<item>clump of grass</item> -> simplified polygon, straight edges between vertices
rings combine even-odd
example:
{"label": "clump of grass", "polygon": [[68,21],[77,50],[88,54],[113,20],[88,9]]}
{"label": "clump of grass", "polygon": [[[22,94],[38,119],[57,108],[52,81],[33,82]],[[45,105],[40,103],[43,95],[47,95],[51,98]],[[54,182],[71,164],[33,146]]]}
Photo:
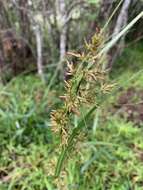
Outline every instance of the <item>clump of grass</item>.
{"label": "clump of grass", "polygon": [[44,84],[40,81],[38,77],[34,76],[17,77],[17,78],[9,83],[5,87],[1,87],[0,98],[0,137],[3,143],[7,143],[12,140],[17,144],[22,143],[20,144],[26,145],[34,141],[37,142],[41,141],[41,136],[43,136],[43,141],[49,142],[49,122],[50,112],[53,106],[56,106],[60,101],[56,98],[57,94],[54,89],[52,92],[52,90],[48,93],[49,97],[47,100],[47,89]]}

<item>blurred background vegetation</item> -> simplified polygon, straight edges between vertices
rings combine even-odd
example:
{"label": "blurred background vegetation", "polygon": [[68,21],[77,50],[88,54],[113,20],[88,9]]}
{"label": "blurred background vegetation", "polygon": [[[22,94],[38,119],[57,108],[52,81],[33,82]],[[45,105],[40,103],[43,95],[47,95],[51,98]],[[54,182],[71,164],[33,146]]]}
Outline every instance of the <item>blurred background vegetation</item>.
{"label": "blurred background vegetation", "polygon": [[[50,116],[52,111],[58,109],[63,105],[63,101],[59,97],[65,93],[65,82],[67,67],[67,60],[74,65],[79,63],[78,59],[84,55],[85,47],[91,43],[92,36],[102,33],[103,43],[98,53],[106,48],[106,44],[110,44],[126,27],[137,16],[143,11],[143,0],[4,0],[0,0],[0,142],[0,190],[102,190],[143,190],[143,143],[142,139],[143,129],[143,16],[111,46],[101,59],[97,60],[96,63],[101,62],[107,72],[107,77],[114,86],[110,93],[101,98],[99,90],[97,98],[98,106],[94,114],[84,120],[81,134],[76,138],[74,148],[69,152],[65,160],[59,177],[54,177],[57,162],[61,152],[60,139],[60,135],[53,134]],[[87,111],[87,107],[80,107],[80,116],[76,113],[72,115],[72,125],[76,128]]]}

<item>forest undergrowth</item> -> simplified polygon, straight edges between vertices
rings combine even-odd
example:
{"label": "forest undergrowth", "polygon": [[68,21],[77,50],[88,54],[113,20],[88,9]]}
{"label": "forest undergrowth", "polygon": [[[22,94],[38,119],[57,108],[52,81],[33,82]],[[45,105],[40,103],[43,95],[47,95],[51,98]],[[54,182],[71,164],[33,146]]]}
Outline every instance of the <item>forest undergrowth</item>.
{"label": "forest undergrowth", "polygon": [[[55,135],[53,136],[50,129],[50,111],[61,106],[61,101],[58,97],[60,96],[63,89],[62,84],[56,83],[49,92],[48,85],[42,83],[37,76],[33,75],[29,76],[21,76],[17,77],[8,83],[6,87],[1,87],[0,96],[0,138],[1,142],[0,146],[0,190],[52,190],[56,189],[60,190],[70,190],[74,189],[81,190],[99,190],[103,189],[118,190],[125,190],[129,189],[136,190],[143,190],[143,147],[142,136],[143,130],[142,119],[139,123],[129,117],[131,113],[136,115],[137,109],[135,105],[142,104],[143,98],[142,94],[138,97],[137,90],[139,93],[143,86],[142,64],[143,58],[142,51],[143,47],[139,44],[125,49],[123,54],[118,60],[116,69],[113,69],[110,78],[118,84],[118,87],[113,90],[107,99],[96,112],[95,117],[93,122],[89,121],[91,127],[85,128],[84,133],[78,137],[78,142],[74,150],[70,152],[70,155],[64,163],[66,167],[61,173],[59,178],[54,178],[53,175],[60,152],[57,148],[60,139]],[[124,100],[126,97],[129,89],[134,89],[133,94],[129,102]],[[134,110],[128,109],[124,109],[127,104],[134,105]],[[74,117],[74,122],[76,126],[77,118]]]}

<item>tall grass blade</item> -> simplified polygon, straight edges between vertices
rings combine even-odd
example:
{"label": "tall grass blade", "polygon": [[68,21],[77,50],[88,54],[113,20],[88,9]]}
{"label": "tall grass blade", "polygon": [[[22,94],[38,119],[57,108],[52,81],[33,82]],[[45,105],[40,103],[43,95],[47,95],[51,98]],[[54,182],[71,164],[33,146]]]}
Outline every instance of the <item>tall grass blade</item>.
{"label": "tall grass blade", "polygon": [[124,0],[120,0],[120,1],[116,7],[111,15],[104,26],[102,30],[102,34],[108,26],[112,19],[115,14]]}
{"label": "tall grass blade", "polygon": [[106,44],[105,43],[105,47],[101,50],[97,56],[100,56],[108,52],[117,42],[124,34],[128,32],[129,29],[133,27],[136,22],[143,17],[143,11],[135,17],[124,29],[120,32],[110,41]]}

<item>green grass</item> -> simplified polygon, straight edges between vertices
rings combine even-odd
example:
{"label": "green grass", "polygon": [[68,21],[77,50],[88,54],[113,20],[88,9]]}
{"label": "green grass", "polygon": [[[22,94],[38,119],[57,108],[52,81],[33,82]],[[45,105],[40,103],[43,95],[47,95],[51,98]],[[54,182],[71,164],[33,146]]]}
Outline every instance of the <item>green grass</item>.
{"label": "green grass", "polygon": [[[5,87],[0,87],[0,149],[0,190],[88,190],[143,190],[143,142],[142,140],[143,128],[137,126],[120,118],[115,115],[105,113],[103,117],[100,112],[96,115],[95,119],[88,122],[86,127],[81,135],[76,142],[64,161],[64,167],[59,177],[54,179],[53,175],[55,171],[56,164],[60,154],[60,150],[57,146],[59,142],[58,138],[51,133],[50,118],[50,111],[62,104],[58,97],[63,89],[57,82],[49,92],[48,84],[43,84],[38,77],[34,76],[23,76],[17,78],[12,81]],[[104,106],[104,108],[108,107],[113,102],[115,102],[119,95],[119,87],[126,89],[132,86],[139,88],[143,87],[142,63],[143,59],[142,48],[139,44],[136,48],[127,48],[118,61],[116,67],[113,71],[111,78],[117,81],[117,87]]]}
{"label": "green grass", "polygon": [[65,163],[66,168],[64,172],[61,173],[59,180],[55,181],[51,176],[53,173],[58,154],[54,152],[54,146],[49,143],[37,143],[31,142],[28,146],[24,147],[20,144],[17,146],[12,142],[4,146],[1,154],[0,163],[0,172],[3,176],[0,185],[1,189],[23,189],[34,190],[55,189],[56,184],[59,189],[90,189],[94,190],[101,189],[134,189],[142,189],[143,169],[143,145],[142,138],[143,128],[135,128],[132,123],[127,123],[121,120],[115,118],[97,128],[96,134],[94,137],[91,131],[88,132],[86,142],[79,142],[76,148],[76,152],[72,152]]}
{"label": "green grass", "polygon": [[126,47],[123,53],[118,59],[116,63],[113,68],[113,70],[111,74],[111,78],[114,79],[116,79],[121,87],[127,87],[131,85],[132,86],[143,87],[143,82],[142,84],[143,78],[143,52],[143,47],[141,43]]}

